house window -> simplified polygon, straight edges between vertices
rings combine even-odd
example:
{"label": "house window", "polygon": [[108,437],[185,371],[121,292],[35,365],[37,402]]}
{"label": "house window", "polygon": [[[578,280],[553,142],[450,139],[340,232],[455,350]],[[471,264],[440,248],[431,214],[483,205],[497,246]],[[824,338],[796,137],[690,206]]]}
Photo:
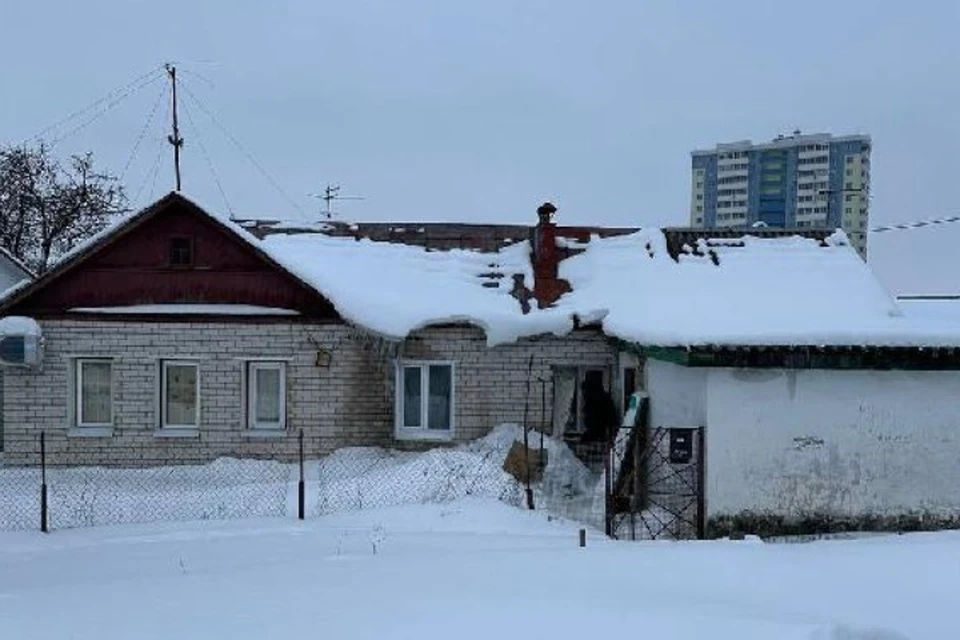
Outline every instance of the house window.
{"label": "house window", "polygon": [[78,427],[102,427],[112,425],[113,420],[112,409],[113,396],[112,391],[112,362],[107,359],[78,359],[76,363],[76,423]]}
{"label": "house window", "polygon": [[285,426],[285,364],[281,362],[249,362],[247,373],[247,407],[248,425],[249,429],[282,430]]}
{"label": "house window", "polygon": [[197,427],[199,423],[199,368],[197,362],[179,361],[163,361],[162,365],[161,382],[161,428],[185,428],[192,429]]}
{"label": "house window", "polygon": [[396,424],[398,437],[449,437],[452,433],[454,426],[453,364],[440,362],[403,362],[398,367]]}
{"label": "house window", "polygon": [[583,433],[585,426],[583,411],[583,400],[582,396],[584,386],[598,383],[606,390],[610,389],[608,371],[602,367],[556,367],[553,372],[554,388],[554,419],[553,432],[555,436],[576,436]]}
{"label": "house window", "polygon": [[193,244],[190,238],[184,237],[175,237],[170,239],[169,244],[169,264],[173,267],[189,267],[193,265]]}

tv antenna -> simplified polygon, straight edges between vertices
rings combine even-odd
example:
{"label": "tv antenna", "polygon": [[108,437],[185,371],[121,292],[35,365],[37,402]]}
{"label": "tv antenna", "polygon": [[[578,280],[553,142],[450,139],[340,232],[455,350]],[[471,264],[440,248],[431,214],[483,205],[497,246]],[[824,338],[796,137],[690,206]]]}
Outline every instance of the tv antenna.
{"label": "tv antenna", "polygon": [[341,186],[337,185],[328,185],[325,188],[323,194],[308,194],[324,201],[324,206],[322,213],[328,220],[333,218],[332,203],[335,200],[363,200],[365,197],[359,196],[340,195]]}

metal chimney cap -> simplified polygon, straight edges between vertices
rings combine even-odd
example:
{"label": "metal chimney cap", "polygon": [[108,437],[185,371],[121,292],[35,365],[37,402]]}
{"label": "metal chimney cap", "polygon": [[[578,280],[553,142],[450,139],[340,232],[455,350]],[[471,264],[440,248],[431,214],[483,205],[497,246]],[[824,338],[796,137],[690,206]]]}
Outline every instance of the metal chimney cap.
{"label": "metal chimney cap", "polygon": [[551,202],[545,202],[537,208],[537,214],[541,223],[548,223],[551,217],[556,213],[557,209]]}

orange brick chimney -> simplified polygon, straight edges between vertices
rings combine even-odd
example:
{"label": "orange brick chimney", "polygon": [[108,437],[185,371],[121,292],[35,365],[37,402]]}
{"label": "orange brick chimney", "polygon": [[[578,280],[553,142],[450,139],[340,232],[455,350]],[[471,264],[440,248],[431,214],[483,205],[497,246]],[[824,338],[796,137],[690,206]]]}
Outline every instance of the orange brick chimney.
{"label": "orange brick chimney", "polygon": [[557,234],[557,226],[551,219],[558,209],[548,201],[537,208],[538,223],[534,230],[533,247],[534,294],[538,302],[538,307],[543,308],[551,306],[565,293],[571,290],[568,282],[558,278],[558,268],[561,255],[556,244]]}

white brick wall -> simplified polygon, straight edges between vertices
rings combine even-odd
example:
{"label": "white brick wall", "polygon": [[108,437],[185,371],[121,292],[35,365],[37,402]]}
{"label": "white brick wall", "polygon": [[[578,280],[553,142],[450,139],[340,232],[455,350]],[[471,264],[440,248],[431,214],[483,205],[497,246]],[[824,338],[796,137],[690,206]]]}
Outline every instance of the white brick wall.
{"label": "white brick wall", "polygon": [[[551,365],[615,365],[616,353],[600,335],[592,332],[562,338],[548,337],[488,348],[481,330],[468,328],[432,328],[420,332],[400,345],[387,343],[347,326],[298,323],[165,323],[106,321],[55,320],[42,322],[46,343],[44,366],[40,371],[11,370],[6,373],[3,418],[5,430],[5,461],[12,464],[34,463],[39,450],[39,432],[46,431],[49,464],[96,464],[130,466],[205,462],[220,456],[295,458],[298,432],[304,430],[307,455],[316,456],[345,445],[394,445],[394,358],[451,360],[456,362],[456,441],[477,438],[502,421],[522,421],[530,354],[534,355],[533,377],[549,379]],[[254,439],[244,427],[243,358],[274,357],[287,361],[287,430],[280,438]],[[77,437],[71,434],[73,361],[78,355],[114,358],[114,430],[108,437]],[[187,439],[155,437],[158,424],[158,361],[167,358],[197,358],[200,370],[200,435]],[[542,425],[539,382],[531,384],[529,424]],[[331,353],[329,367],[315,367],[317,345]],[[548,383],[545,389],[549,414],[553,387]]]}
{"label": "white brick wall", "polygon": [[[528,424],[538,428],[550,421],[553,394],[551,366],[601,366],[615,368],[617,351],[597,332],[584,332],[561,338],[551,336],[488,348],[482,330],[470,328],[434,328],[415,334],[402,345],[401,357],[409,359],[448,360],[456,361],[456,436],[458,440],[468,440],[483,436],[494,426],[504,422],[522,423],[527,390],[527,381],[530,355],[534,357],[530,388]],[[546,419],[541,412],[541,395],[546,392]],[[547,380],[546,388],[541,389],[540,379]]]}

